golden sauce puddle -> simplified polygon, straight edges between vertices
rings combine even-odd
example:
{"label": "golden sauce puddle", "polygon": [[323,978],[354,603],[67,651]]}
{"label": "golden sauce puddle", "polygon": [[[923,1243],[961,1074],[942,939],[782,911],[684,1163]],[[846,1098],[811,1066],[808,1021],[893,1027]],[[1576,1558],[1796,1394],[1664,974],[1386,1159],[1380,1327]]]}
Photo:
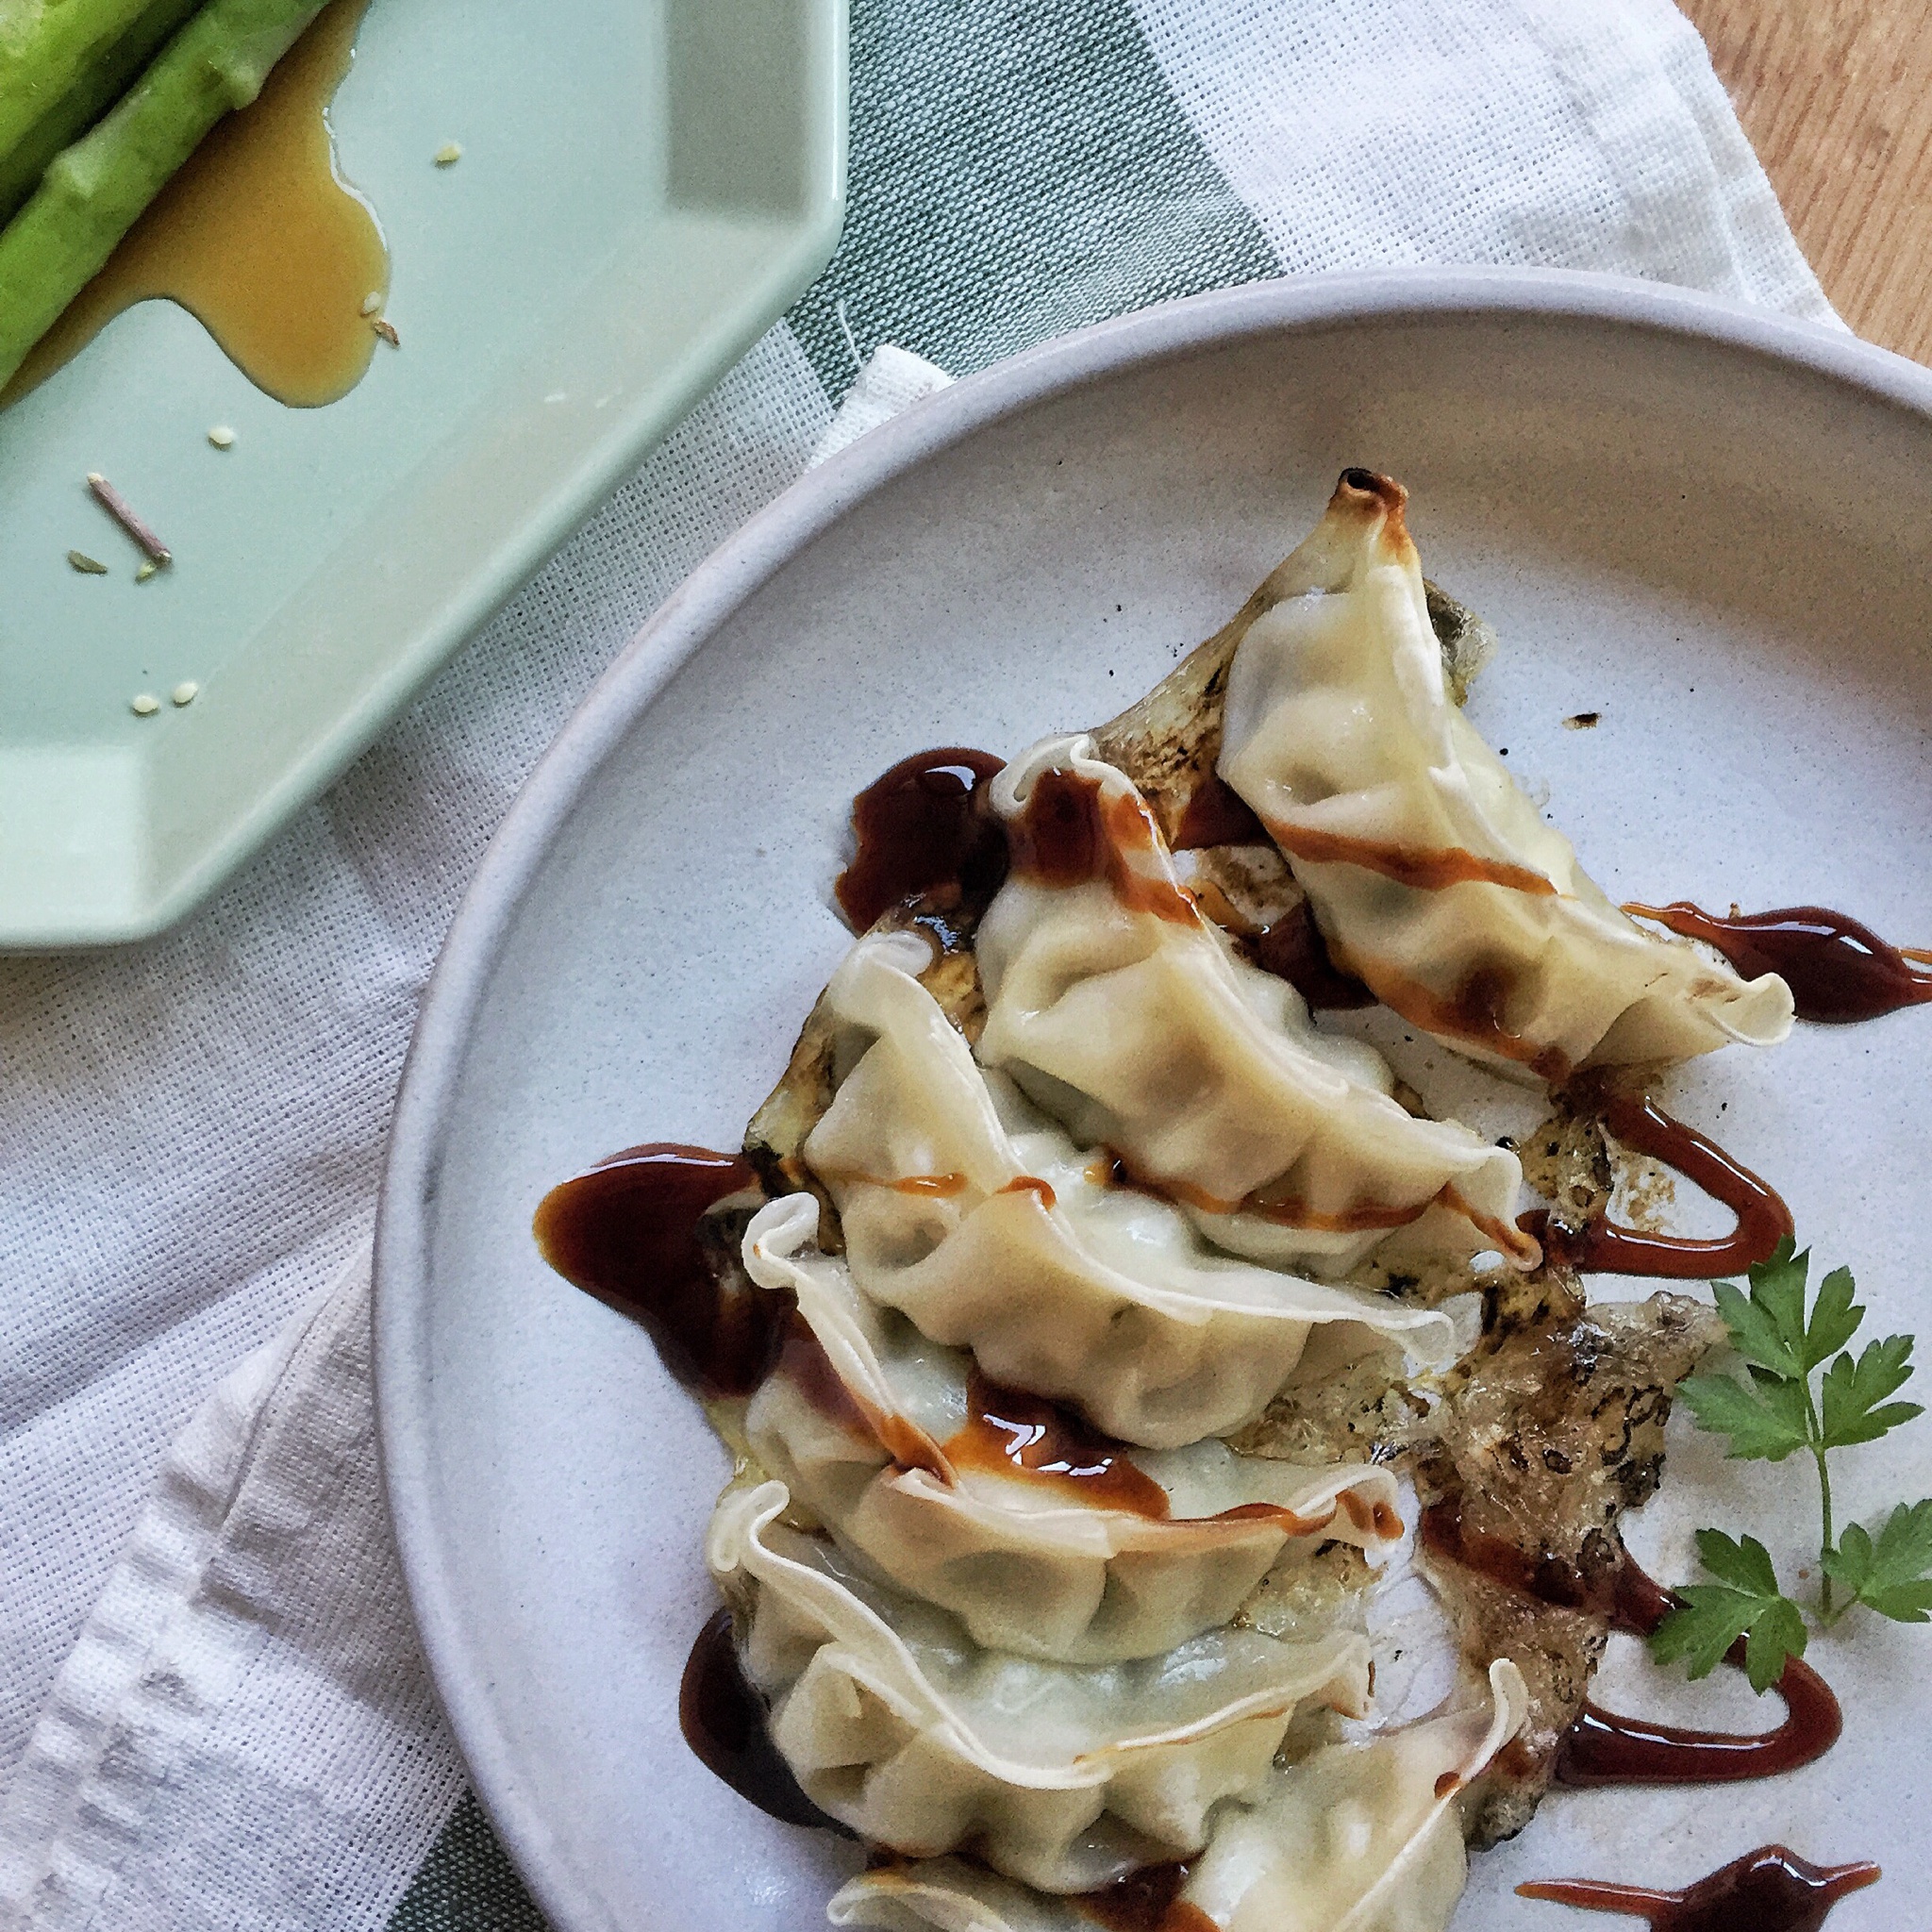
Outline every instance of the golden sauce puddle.
{"label": "golden sauce puddle", "polygon": [[366,372],[377,339],[361,306],[372,291],[387,298],[390,259],[373,210],[336,173],[326,108],[352,63],[355,38],[370,0],[332,0],[272,72],[256,103],[219,123],[0,392],[0,406],[18,399],[62,367],[125,309],[145,299],[170,298],[195,316],[246,376],[275,399],[298,408],[325,405],[348,392]]}

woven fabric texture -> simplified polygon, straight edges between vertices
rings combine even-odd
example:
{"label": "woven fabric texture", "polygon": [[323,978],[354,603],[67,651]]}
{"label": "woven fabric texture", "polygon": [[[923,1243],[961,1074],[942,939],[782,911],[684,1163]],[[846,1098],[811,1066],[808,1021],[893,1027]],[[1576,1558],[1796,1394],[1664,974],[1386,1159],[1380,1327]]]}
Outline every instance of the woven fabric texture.
{"label": "woven fabric texture", "polygon": [[[1402,262],[1539,262],[1649,275],[1822,318],[1829,315],[1690,29],[1664,0],[853,0],[851,212],[837,257],[818,283],[364,758],[203,912],[171,936],[114,954],[0,962],[0,1058],[8,1082],[0,1228],[0,1925],[259,1928],[505,1927],[532,1924],[461,1784],[407,1624],[376,1501],[366,1388],[357,1382],[358,1281],[389,1105],[422,984],[479,851],[539,753],[622,642],[697,560],[805,468],[865,359],[887,344],[961,374],[1058,331],[1163,297],[1271,274]],[[858,401],[879,415],[937,376],[887,357]]]}

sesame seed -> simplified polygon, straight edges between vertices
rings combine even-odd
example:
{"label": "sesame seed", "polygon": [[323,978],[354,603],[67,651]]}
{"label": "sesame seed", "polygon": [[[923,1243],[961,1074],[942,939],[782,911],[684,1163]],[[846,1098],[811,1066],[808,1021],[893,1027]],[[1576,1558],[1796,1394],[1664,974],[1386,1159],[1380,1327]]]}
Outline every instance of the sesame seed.
{"label": "sesame seed", "polygon": [[360,306],[360,313],[366,317],[375,315],[382,308],[383,298],[380,291],[371,291],[363,299]]}
{"label": "sesame seed", "polygon": [[460,158],[463,151],[459,143],[450,140],[437,150],[433,158],[435,164],[439,167],[448,167]]}
{"label": "sesame seed", "polygon": [[131,708],[136,715],[148,716],[155,714],[159,708],[158,700],[151,693],[143,692],[135,696],[131,701]]}
{"label": "sesame seed", "polygon": [[192,702],[198,693],[198,684],[192,680],[185,680],[175,687],[170,694],[171,701],[176,708],[185,707]]}
{"label": "sesame seed", "polygon": [[208,441],[218,449],[225,450],[231,447],[236,440],[236,434],[233,428],[225,425],[219,425],[210,428],[208,433]]}

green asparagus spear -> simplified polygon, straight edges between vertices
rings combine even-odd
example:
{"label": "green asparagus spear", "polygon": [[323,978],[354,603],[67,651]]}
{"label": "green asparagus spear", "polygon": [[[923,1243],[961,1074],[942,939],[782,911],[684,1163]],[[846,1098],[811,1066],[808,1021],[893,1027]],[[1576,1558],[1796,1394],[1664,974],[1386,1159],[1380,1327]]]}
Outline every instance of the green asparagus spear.
{"label": "green asparagus spear", "polygon": [[[76,75],[61,84],[48,42],[53,20],[74,12],[72,0],[0,0],[0,224],[8,219],[30,195],[55,154],[80,138],[132,85],[162,44],[198,6],[201,0],[143,0],[135,17],[88,49]],[[115,0],[110,9],[116,15],[129,11],[127,0]]]}
{"label": "green asparagus spear", "polygon": [[32,196],[0,233],[0,386],[4,386],[41,336],[105,263],[117,242],[224,114],[252,103],[269,72],[320,9],[324,0],[209,0],[172,39],[131,90],[85,138],[56,156]]}
{"label": "green asparagus spear", "polygon": [[8,154],[84,79],[91,66],[107,57],[128,33],[136,29],[156,0],[0,0],[0,157]]}

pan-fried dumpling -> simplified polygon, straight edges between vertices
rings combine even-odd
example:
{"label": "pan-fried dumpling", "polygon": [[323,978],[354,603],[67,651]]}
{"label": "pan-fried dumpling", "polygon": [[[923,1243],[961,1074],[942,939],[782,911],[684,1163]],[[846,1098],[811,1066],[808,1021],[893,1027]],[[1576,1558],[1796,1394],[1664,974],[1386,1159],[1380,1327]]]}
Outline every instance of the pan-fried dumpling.
{"label": "pan-fried dumpling", "polygon": [[1728,966],[1641,929],[1582,872],[1569,840],[1548,824],[1450,698],[1399,484],[1367,471],[1345,472],[1320,525],[1268,581],[1269,606],[1248,625],[1231,661],[1219,772],[1266,824],[1308,898],[1332,957],[1406,1019],[1483,1062],[1562,1080],[1581,1065],[1682,1059],[1736,1040],[1772,1045],[1790,1031],[1792,997],[1775,974],[1745,982]]}
{"label": "pan-fried dumpling", "polygon": [[[1393,1341],[1434,1366],[1455,1358],[1469,1342],[1448,1312],[1408,1307],[1383,1295],[1307,1281],[1208,1251],[1182,1212],[1159,1197],[1114,1184],[1002,1078],[987,1074],[916,975],[930,960],[924,939],[905,933],[859,941],[826,990],[838,1024],[836,1096],[805,1144],[805,1158],[838,1207],[853,1277],[864,1294],[903,1311],[932,1340],[970,1349],[991,1380],[1074,1405],[1108,1434],[1141,1445],[1168,1448],[1235,1429],[1257,1416],[1297,1366],[1312,1328],[1333,1331],[1332,1355],[1342,1359]],[[1514,1157],[1491,1149],[1514,1177]]]}
{"label": "pan-fried dumpling", "polygon": [[[1490,1667],[1490,1703],[1407,1726],[1361,1743],[1325,1747],[1274,1775],[1257,1800],[1221,1812],[1207,1852],[1193,1864],[1171,1920],[1177,1930],[1210,1924],[1224,1932],[1443,1932],[1463,1891],[1468,1868],[1457,1798],[1521,1726],[1527,1710],[1526,1690],[1514,1664],[1501,1659]],[[1044,1896],[956,1859],[946,1858],[872,1870],[845,1885],[827,1907],[832,1924],[876,1925],[897,1932],[1079,1932],[1091,1923],[1065,1900]]]}
{"label": "pan-fried dumpling", "polygon": [[951,1857],[874,1866],[846,1884],[827,1902],[827,1919],[835,1925],[877,1926],[889,1932],[1091,1932],[1097,1922],[1066,1898],[1034,1891],[986,1868]]}
{"label": "pan-fried dumpling", "polygon": [[777,1522],[790,1498],[781,1482],[726,1491],[714,1514],[707,1544],[712,1574],[741,1609],[745,1673],[771,1704],[770,1737],[809,1799],[868,1840],[919,1857],[968,1846],[996,1868],[1047,1891],[1075,1891],[1201,1849],[1214,1806],[1261,1787],[1294,1712],[1310,1704],[1358,1714],[1367,1707],[1368,1640],[1343,1631],[1304,1643],[1285,1643],[1246,1629],[1211,1631],[1158,1658],[1102,1666],[1058,1665],[980,1649],[947,1613],[869,1579],[829,1542]]}
{"label": "pan-fried dumpling", "polygon": [[1135,1452],[1074,1430],[1047,1404],[984,1385],[966,1356],[925,1341],[909,1323],[859,1295],[843,1262],[808,1247],[819,1215],[816,1199],[802,1193],[768,1205],[752,1220],[744,1240],[745,1265],[756,1282],[792,1293],[802,1321],[748,1407],[743,1425],[752,1455],[824,1524],[837,1541],[893,1583],[957,1614],[977,1643],[1017,1654],[1088,1664],[1155,1656],[1226,1621],[1282,1556],[1304,1557],[1331,1538],[1380,1556],[1402,1536],[1394,1477],[1386,1470],[1357,1463],[1317,1470],[1236,1455],[1215,1438],[1175,1450]]}
{"label": "pan-fried dumpling", "polygon": [[1276,1776],[1252,1807],[1230,1813],[1181,1894],[1224,1932],[1437,1932],[1447,1924],[1467,1880],[1467,1859],[1457,1793],[1474,1780],[1524,1724],[1528,1706],[1526,1688],[1514,1663],[1500,1658],[1489,1668],[1491,1702],[1386,1733],[1366,1742],[1324,1748]]}
{"label": "pan-fried dumpling", "polygon": [[1091,739],[1050,739],[1007,767],[991,786],[992,804],[1008,822],[1013,867],[977,930],[976,950],[989,1008],[977,1055],[1010,1075],[1084,1147],[1107,1146],[1140,1178],[1181,1203],[1213,1242],[1255,1258],[1341,1273],[1400,1229],[1408,1247],[1439,1254],[1494,1248],[1529,1266],[1539,1251],[1513,1223],[1521,1173],[1516,1158],[1456,1124],[1414,1119],[1391,1096],[1392,1075],[1369,1046],[1316,1029],[1299,994],[1283,980],[1243,962],[1180,886],[1156,821],[1129,778],[1091,756]]}

